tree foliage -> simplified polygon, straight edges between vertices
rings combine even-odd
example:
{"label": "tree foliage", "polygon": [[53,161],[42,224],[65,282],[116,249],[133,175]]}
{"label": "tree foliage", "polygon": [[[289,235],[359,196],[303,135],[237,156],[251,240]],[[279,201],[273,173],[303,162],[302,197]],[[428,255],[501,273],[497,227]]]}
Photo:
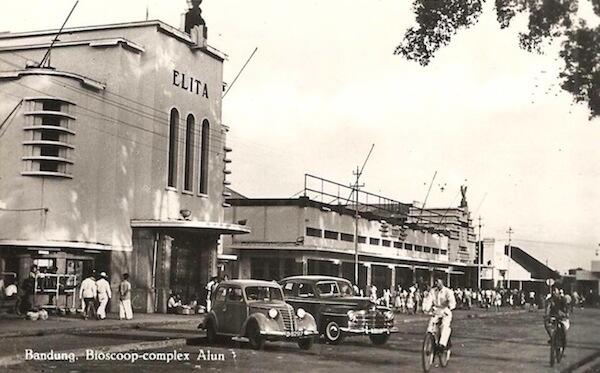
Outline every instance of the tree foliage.
{"label": "tree foliage", "polygon": [[[528,52],[542,53],[545,45],[557,39],[563,41],[560,56],[565,62],[564,67],[559,76],[562,88],[571,94],[576,102],[586,103],[590,112],[590,118],[600,116],[600,26],[595,28],[588,27],[585,20],[578,18],[579,0],[495,0],[496,17],[501,29],[508,28],[515,17],[520,14],[528,15],[528,31],[519,33],[519,46]],[[482,12],[483,3],[488,0],[413,0],[413,9],[416,16],[416,25],[407,30],[401,43],[396,48],[394,53],[425,66],[429,64],[438,49],[449,44],[453,36],[462,28],[468,28],[477,23]],[[589,0],[596,15],[600,17],[600,0]]]}

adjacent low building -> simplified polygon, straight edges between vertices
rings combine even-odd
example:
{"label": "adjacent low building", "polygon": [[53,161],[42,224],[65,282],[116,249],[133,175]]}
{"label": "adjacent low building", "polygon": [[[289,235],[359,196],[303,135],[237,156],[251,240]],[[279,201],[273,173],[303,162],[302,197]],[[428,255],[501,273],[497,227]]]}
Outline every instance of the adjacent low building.
{"label": "adjacent low building", "polygon": [[[564,276],[564,286],[566,290],[572,293],[576,291],[579,294],[585,298],[585,303],[597,305],[600,301],[600,259],[591,260],[591,265],[590,270],[580,268],[570,269],[567,276]],[[597,252],[596,258],[598,258],[598,254]]]}
{"label": "adjacent low building", "polygon": [[[320,196],[279,199],[241,198],[227,199],[232,208],[227,211],[232,222],[249,226],[252,231],[249,235],[228,237],[224,241],[224,252],[238,260],[230,263],[227,270],[232,277],[277,280],[288,276],[314,274],[340,276],[355,282],[356,265],[358,262],[358,286],[363,289],[373,284],[380,290],[399,285],[405,288],[415,283],[430,284],[436,274],[441,276],[452,286],[471,287],[476,282],[474,265],[449,259],[449,238],[442,230],[408,222],[407,205],[390,199],[370,194],[358,203],[345,201],[339,195],[348,196],[345,190],[334,195],[323,192]],[[328,204],[319,199],[332,200],[336,201]],[[356,221],[358,234],[354,233]],[[332,182],[322,180],[325,185]],[[372,203],[366,202],[367,197]],[[357,217],[356,205],[359,212]]]}
{"label": "adjacent low building", "polygon": [[481,275],[481,284],[483,288],[507,288],[523,290],[527,292],[532,291],[539,293],[543,293],[547,292],[547,287],[546,282],[548,279],[557,280],[561,278],[560,274],[538,260],[527,252],[523,248],[490,238],[487,238],[482,241],[481,248],[481,262],[479,267]]}

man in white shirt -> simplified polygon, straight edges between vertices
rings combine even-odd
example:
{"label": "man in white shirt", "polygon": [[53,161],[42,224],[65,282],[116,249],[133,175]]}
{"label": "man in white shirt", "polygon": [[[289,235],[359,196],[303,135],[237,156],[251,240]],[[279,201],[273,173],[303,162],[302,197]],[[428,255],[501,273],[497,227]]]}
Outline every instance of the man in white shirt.
{"label": "man in white shirt", "polygon": [[218,283],[217,278],[216,276],[213,276],[207,284],[205,288],[207,293],[206,304],[206,312],[210,312],[212,308],[212,295],[215,288]]}
{"label": "man in white shirt", "polygon": [[88,317],[95,317],[96,312],[95,307],[95,301],[97,294],[97,289],[96,282],[92,273],[87,278],[82,281],[79,294],[81,299],[83,299],[85,305],[84,312],[84,319],[88,320]]}
{"label": "man in white shirt", "polygon": [[97,311],[98,319],[102,320],[106,318],[106,307],[108,302],[111,298],[112,294],[109,282],[107,280],[107,274],[104,272],[100,272],[100,279],[96,282],[99,305]]}
{"label": "man in white shirt", "polygon": [[451,331],[452,312],[456,307],[456,301],[453,291],[444,286],[443,280],[441,278],[437,278],[434,288],[430,291],[429,300],[423,302],[424,311],[434,312],[429,322],[428,331],[435,332],[436,326],[439,320],[441,319],[441,331],[439,341],[440,347],[445,348],[447,345]]}

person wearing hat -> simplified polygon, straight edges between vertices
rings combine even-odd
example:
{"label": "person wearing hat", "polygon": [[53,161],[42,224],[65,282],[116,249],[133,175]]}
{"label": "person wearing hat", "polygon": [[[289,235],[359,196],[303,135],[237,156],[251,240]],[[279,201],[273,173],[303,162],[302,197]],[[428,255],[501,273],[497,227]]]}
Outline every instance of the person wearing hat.
{"label": "person wearing hat", "polygon": [[104,272],[100,272],[100,279],[96,281],[97,290],[99,305],[97,311],[97,316],[100,321],[106,318],[106,307],[108,302],[111,298],[112,295],[110,285],[107,279],[107,274]]}

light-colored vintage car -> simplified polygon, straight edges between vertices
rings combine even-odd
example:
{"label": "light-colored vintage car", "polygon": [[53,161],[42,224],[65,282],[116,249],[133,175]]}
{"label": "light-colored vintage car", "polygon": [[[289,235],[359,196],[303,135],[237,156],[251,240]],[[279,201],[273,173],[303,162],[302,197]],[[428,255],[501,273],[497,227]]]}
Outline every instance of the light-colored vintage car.
{"label": "light-colored vintage car", "polygon": [[368,336],[373,344],[382,345],[386,343],[392,333],[397,333],[398,329],[394,325],[394,314],[390,308],[374,304],[368,298],[355,295],[351,282],[346,279],[335,277],[316,275],[287,277],[279,282],[283,288],[286,301],[296,309],[302,309],[314,315],[320,332],[330,344],[340,344],[346,336],[357,336],[361,335]]}
{"label": "light-colored vintage car", "polygon": [[220,283],[213,293],[212,300],[212,308],[198,328],[205,330],[209,344],[214,342],[220,336],[230,337],[234,340],[248,342],[253,349],[261,349],[264,345],[265,341],[288,340],[296,341],[301,349],[309,350],[318,334],[316,323],[312,315],[301,309],[296,310],[284,301],[283,293],[280,285],[274,282],[255,280],[228,280]]}

